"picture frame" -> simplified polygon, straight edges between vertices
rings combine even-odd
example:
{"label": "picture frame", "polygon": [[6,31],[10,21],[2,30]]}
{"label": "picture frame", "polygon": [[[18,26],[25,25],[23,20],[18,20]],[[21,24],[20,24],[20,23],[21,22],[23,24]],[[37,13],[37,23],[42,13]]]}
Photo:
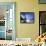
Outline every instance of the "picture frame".
{"label": "picture frame", "polygon": [[38,3],[41,4],[46,4],[46,0],[38,0]]}
{"label": "picture frame", "polygon": [[20,23],[25,23],[30,24],[34,24],[34,12],[20,12]]}
{"label": "picture frame", "polygon": [[46,11],[39,11],[39,35],[40,35],[46,32]]}

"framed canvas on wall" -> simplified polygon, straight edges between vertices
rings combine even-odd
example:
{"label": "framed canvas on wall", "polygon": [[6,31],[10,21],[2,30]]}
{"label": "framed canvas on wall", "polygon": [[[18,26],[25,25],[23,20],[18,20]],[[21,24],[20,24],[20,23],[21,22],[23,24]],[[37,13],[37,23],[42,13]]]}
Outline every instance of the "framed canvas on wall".
{"label": "framed canvas on wall", "polygon": [[38,0],[39,4],[46,4],[46,0]]}
{"label": "framed canvas on wall", "polygon": [[39,35],[45,33],[46,31],[46,11],[39,11]]}
{"label": "framed canvas on wall", "polygon": [[30,24],[28,23],[33,24],[34,22],[34,12],[20,12],[20,23],[25,23],[25,24],[27,23]]}

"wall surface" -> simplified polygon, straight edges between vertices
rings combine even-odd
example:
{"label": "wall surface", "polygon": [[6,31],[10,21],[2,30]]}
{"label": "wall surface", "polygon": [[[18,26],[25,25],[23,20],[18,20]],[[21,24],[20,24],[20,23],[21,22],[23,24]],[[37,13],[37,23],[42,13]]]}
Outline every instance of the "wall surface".
{"label": "wall surface", "polygon": [[[46,6],[45,8],[45,5],[38,5],[38,0],[2,0],[4,1],[0,0],[0,2],[16,2],[16,37],[19,38],[31,38],[35,39],[39,34],[39,10],[45,10]],[[35,19],[34,22],[35,20],[34,24],[21,24],[20,21],[20,12],[34,12],[35,13],[34,17],[35,15]]]}

